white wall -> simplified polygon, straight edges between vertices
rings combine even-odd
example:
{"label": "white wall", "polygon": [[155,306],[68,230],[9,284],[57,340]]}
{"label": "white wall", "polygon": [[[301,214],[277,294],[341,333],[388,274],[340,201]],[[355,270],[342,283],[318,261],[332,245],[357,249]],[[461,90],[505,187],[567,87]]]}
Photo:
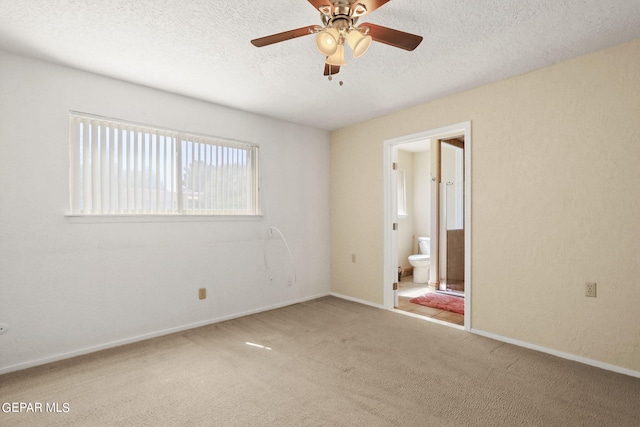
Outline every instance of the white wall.
{"label": "white wall", "polygon": [[[329,289],[329,136],[327,132],[287,123],[6,53],[0,51],[0,176],[2,187],[0,202],[0,322],[9,324],[9,331],[0,337],[0,373],[111,345],[327,294]],[[68,161],[68,110],[84,112],[198,133],[260,144],[264,218],[239,221],[89,222],[65,217],[69,206]],[[297,282],[288,287],[286,280],[294,275],[287,253],[278,237],[264,241],[269,226],[279,227],[291,247]],[[199,287],[207,287],[208,299],[197,300]],[[265,257],[271,266],[265,269]]]}

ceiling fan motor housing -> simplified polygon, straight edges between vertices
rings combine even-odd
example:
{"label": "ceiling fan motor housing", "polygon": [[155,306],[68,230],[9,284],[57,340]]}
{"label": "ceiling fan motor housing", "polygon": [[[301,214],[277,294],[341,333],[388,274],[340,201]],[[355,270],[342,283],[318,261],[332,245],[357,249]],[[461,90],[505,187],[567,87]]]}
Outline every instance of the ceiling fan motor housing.
{"label": "ceiling fan motor housing", "polygon": [[349,16],[350,14],[351,9],[348,3],[340,2],[335,5],[333,16]]}
{"label": "ceiling fan motor housing", "polygon": [[336,28],[342,33],[346,32],[350,29],[354,27],[359,16],[366,13],[367,9],[363,4],[359,3],[352,7],[348,1],[338,1],[336,2],[332,2],[334,5],[333,11],[328,7],[321,11],[327,18],[327,26],[331,28]]}

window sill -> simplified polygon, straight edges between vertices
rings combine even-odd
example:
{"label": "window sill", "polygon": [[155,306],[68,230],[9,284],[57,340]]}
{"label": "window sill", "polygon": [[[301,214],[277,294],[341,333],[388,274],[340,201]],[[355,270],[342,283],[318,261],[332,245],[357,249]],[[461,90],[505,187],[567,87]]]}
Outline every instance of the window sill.
{"label": "window sill", "polygon": [[151,214],[127,215],[123,214],[115,215],[93,215],[71,214],[65,214],[65,218],[71,223],[87,224],[90,223],[154,223],[177,222],[232,222],[259,221],[263,219],[263,215],[193,215],[181,214],[171,215]]}

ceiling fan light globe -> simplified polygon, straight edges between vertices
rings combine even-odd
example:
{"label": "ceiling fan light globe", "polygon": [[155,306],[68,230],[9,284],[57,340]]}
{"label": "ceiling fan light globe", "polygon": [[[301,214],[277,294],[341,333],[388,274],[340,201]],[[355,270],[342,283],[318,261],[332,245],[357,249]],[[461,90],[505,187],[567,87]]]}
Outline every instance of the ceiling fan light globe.
{"label": "ceiling fan light globe", "polygon": [[346,64],[346,62],[344,52],[344,45],[338,45],[337,49],[336,49],[335,53],[327,57],[326,62],[328,64],[334,66],[341,66]]}
{"label": "ceiling fan light globe", "polygon": [[372,40],[372,36],[362,34],[359,30],[355,29],[348,34],[347,39],[348,43],[352,49],[354,58],[358,58],[362,56],[368,49],[370,45]]}
{"label": "ceiling fan light globe", "polygon": [[331,56],[336,52],[338,45],[338,41],[339,35],[338,31],[332,28],[330,28],[319,32],[316,36],[316,46],[321,53],[326,56]]}

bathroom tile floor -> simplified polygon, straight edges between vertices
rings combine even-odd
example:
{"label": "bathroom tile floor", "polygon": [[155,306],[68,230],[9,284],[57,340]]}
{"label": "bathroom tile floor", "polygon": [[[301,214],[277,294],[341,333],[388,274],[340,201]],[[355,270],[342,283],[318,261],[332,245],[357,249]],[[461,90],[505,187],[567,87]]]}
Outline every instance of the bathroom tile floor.
{"label": "bathroom tile floor", "polygon": [[464,315],[443,310],[424,306],[417,304],[410,303],[409,300],[429,292],[429,287],[425,284],[412,283],[412,276],[403,277],[399,285],[398,296],[399,294],[398,303],[396,309],[409,312],[418,315],[432,318],[458,325],[464,325]]}

